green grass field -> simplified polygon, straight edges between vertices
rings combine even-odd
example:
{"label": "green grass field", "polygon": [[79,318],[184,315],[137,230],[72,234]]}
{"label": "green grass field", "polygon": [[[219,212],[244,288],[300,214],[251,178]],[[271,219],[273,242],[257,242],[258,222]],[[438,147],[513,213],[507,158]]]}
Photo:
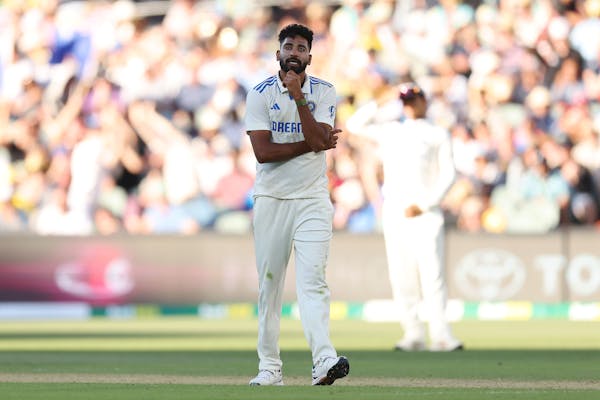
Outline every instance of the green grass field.
{"label": "green grass field", "polygon": [[285,387],[248,387],[247,382],[256,372],[256,320],[203,320],[195,318],[164,317],[148,319],[116,320],[101,318],[88,321],[22,322],[0,321],[0,399],[111,399],[332,399],[424,399],[441,400],[494,398],[499,399],[600,399],[600,322],[572,322],[561,320],[543,320],[504,322],[465,321],[454,324],[455,332],[466,343],[467,351],[448,353],[402,353],[389,350],[402,333],[395,323],[370,323],[359,321],[333,321],[331,325],[332,338],[339,352],[349,357],[351,365],[350,375],[329,387],[310,387],[311,359],[299,321],[285,319],[282,324],[281,347],[284,364]]}

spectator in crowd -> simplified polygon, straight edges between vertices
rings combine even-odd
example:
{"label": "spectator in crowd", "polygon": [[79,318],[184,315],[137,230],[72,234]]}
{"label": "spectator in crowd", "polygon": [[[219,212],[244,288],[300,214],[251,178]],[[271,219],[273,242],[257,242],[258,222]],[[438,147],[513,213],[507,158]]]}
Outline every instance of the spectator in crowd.
{"label": "spectator in crowd", "polygon": [[[459,176],[449,195],[469,195],[469,224],[458,223],[460,210],[453,197],[445,210],[448,227],[476,229],[475,216],[481,212],[481,230],[488,230],[485,217],[497,222],[503,218],[495,198],[524,157],[550,140],[563,148],[568,195],[558,222],[542,224],[545,231],[570,224],[599,225],[599,217],[591,210],[600,189],[600,9],[596,0],[462,1],[390,0],[322,2],[297,1],[268,7],[259,2],[214,2],[187,0],[154,3],[141,16],[138,2],[26,1],[9,0],[0,4],[0,227],[0,231],[50,232],[38,224],[40,211],[54,207],[68,214],[81,213],[74,234],[123,232],[157,234],[152,228],[142,228],[141,182],[159,172],[164,192],[163,209],[176,209],[195,223],[178,225],[171,232],[191,234],[201,229],[246,229],[251,207],[221,213],[223,194],[217,187],[226,176],[241,178],[236,158],[241,150],[247,163],[241,117],[245,109],[245,92],[273,71],[271,45],[275,33],[288,22],[303,22],[315,31],[313,71],[338,87],[337,126],[343,127],[354,110],[380,97],[383,86],[413,79],[431,95],[431,117],[451,132]],[[383,180],[374,178],[381,167],[377,152],[356,141],[346,141],[343,133],[338,148],[328,156],[335,213],[335,229],[356,232],[380,231],[382,209],[377,199]],[[127,206],[122,214],[105,209],[105,178],[110,176],[125,193]],[[538,223],[522,223],[519,231],[532,232],[541,229]],[[512,223],[494,223],[494,231],[510,232]],[[551,174],[557,174],[561,166],[548,159]],[[161,121],[156,127],[142,122]],[[66,205],[58,200],[66,193]]]}

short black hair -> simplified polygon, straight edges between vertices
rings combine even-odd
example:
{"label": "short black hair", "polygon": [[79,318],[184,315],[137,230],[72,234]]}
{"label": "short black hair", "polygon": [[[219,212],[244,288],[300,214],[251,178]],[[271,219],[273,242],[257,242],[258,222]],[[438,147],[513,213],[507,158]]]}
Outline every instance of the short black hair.
{"label": "short black hair", "polygon": [[399,91],[399,95],[400,99],[404,102],[411,102],[418,98],[425,99],[425,95],[423,91],[419,86],[412,82],[408,82],[400,85]]}
{"label": "short black hair", "polygon": [[289,24],[280,31],[278,39],[281,46],[286,38],[293,38],[296,36],[300,36],[307,40],[309,51],[312,47],[313,35],[313,31],[307,27],[303,25],[297,24]]}

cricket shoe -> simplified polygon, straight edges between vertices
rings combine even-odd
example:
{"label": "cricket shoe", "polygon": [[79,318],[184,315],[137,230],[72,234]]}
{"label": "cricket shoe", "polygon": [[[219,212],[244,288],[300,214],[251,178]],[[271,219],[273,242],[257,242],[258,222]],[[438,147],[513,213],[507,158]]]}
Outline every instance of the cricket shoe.
{"label": "cricket shoe", "polygon": [[429,350],[433,352],[446,352],[459,351],[464,350],[464,346],[462,342],[461,342],[456,339],[452,338],[447,340],[439,341],[432,342],[429,347]]}
{"label": "cricket shoe", "polygon": [[280,386],[284,385],[281,370],[260,370],[256,377],[252,379],[249,383],[249,385],[254,386]]}
{"label": "cricket shoe", "polygon": [[312,372],[312,385],[332,385],[335,380],[342,378],[348,375],[349,371],[349,362],[347,358],[343,356],[338,357],[326,357],[319,359],[313,367]]}
{"label": "cricket shoe", "polygon": [[422,351],[426,349],[425,342],[422,340],[410,338],[404,338],[396,343],[394,347],[395,350],[400,351],[412,352],[415,351]]}

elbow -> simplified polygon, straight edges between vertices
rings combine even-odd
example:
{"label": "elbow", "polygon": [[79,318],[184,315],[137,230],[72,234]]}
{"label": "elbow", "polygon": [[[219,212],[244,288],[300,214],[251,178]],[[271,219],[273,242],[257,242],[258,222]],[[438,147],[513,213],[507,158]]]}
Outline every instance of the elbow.
{"label": "elbow", "polygon": [[268,162],[269,162],[265,156],[261,154],[255,154],[255,157],[258,163],[261,164]]}
{"label": "elbow", "polygon": [[278,156],[275,154],[270,153],[266,151],[255,151],[255,157],[258,163],[260,164],[269,163],[273,162],[278,161]]}
{"label": "elbow", "polygon": [[255,148],[254,150],[254,154],[256,159],[259,164],[264,164],[262,163],[268,162],[266,158],[266,154],[264,152],[258,151]]}

